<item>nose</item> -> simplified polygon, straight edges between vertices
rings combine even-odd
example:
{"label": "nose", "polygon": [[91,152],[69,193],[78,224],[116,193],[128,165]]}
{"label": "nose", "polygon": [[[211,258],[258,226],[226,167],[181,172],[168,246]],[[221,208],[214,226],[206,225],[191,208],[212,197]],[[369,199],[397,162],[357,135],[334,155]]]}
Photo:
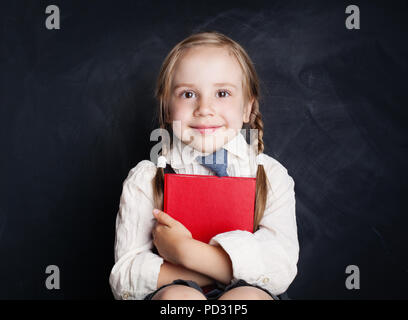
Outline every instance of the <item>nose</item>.
{"label": "nose", "polygon": [[209,97],[201,97],[198,99],[198,103],[196,108],[194,112],[194,116],[199,117],[199,116],[203,117],[216,114],[215,113],[214,109],[212,106],[213,102],[211,98]]}

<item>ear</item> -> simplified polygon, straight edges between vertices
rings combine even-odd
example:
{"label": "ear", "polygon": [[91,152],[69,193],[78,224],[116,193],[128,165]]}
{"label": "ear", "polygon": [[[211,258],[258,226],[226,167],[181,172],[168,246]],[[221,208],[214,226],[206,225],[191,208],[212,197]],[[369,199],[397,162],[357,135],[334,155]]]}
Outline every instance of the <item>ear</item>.
{"label": "ear", "polygon": [[243,115],[243,121],[244,123],[248,123],[250,120],[250,115],[252,110],[252,106],[254,102],[255,98],[251,98],[244,106]]}

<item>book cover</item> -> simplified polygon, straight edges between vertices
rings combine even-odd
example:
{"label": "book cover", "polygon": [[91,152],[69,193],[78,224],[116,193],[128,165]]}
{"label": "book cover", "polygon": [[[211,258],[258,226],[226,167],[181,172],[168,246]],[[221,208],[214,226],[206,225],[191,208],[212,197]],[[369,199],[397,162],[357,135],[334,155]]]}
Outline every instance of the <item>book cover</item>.
{"label": "book cover", "polygon": [[252,232],[253,228],[255,202],[256,178],[242,177],[222,177],[205,175],[177,174],[165,173],[164,196],[164,211],[172,217],[182,223],[191,232],[194,239],[208,243],[212,237],[220,233],[236,230],[244,230]]}

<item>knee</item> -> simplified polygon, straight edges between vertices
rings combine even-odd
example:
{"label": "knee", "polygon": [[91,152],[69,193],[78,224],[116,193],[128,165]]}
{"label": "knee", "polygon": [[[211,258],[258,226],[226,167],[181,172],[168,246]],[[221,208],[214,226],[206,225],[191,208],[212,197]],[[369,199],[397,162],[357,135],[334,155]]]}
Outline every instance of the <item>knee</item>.
{"label": "knee", "polygon": [[230,290],[221,296],[218,300],[273,300],[273,299],[269,294],[262,290],[258,288],[250,286],[242,286]]}
{"label": "knee", "polygon": [[152,300],[207,300],[204,294],[203,294],[194,288],[183,285],[179,285],[171,285],[164,288],[158,291],[152,298]]}

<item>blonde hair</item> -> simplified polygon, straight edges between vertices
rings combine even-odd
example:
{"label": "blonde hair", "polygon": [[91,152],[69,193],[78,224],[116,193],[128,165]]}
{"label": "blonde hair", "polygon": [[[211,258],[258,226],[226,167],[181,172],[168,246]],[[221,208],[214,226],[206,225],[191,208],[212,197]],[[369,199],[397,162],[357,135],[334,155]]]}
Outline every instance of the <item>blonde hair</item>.
{"label": "blonde hair", "polygon": [[[261,114],[259,110],[259,100],[260,96],[259,87],[259,80],[253,64],[250,58],[246,52],[239,44],[228,37],[216,31],[194,33],[177,44],[167,55],[161,67],[156,86],[155,96],[159,103],[158,115],[160,128],[167,130],[172,133],[169,108],[169,101],[172,77],[175,66],[184,51],[189,48],[196,46],[209,45],[226,48],[238,61],[242,69],[244,77],[243,81],[244,95],[248,102],[252,97],[254,100],[250,115],[249,124],[249,128],[258,130],[257,144],[258,154],[262,153],[264,149],[263,136],[263,123]],[[265,209],[267,197],[268,185],[269,185],[263,165],[258,165],[256,177],[256,192],[255,201],[254,224],[253,233],[257,230]],[[154,206],[159,209],[163,209],[164,175],[164,169],[159,167],[152,182],[153,188]],[[165,155],[168,151],[163,144],[163,151]],[[170,135],[170,149],[173,143],[171,134]]]}

